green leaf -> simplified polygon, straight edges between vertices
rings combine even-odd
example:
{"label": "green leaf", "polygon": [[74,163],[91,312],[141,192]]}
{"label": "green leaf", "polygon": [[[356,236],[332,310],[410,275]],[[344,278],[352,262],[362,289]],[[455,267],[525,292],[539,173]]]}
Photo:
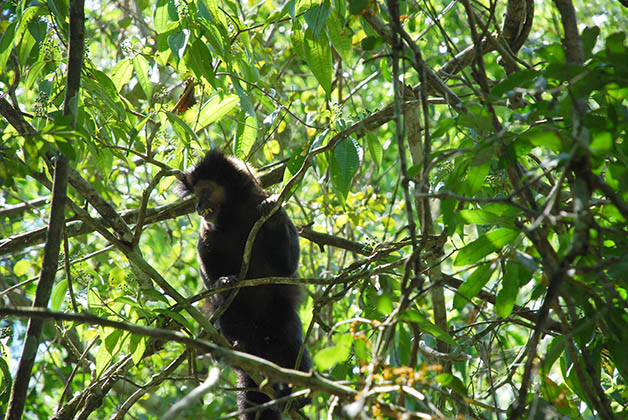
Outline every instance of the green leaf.
{"label": "green leaf", "polygon": [[175,114],[170,112],[166,112],[167,117],[176,133],[185,140],[186,144],[188,144],[193,140],[200,142],[195,132],[190,128],[188,124]]}
{"label": "green leaf", "polygon": [[67,38],[69,17],[68,12],[68,4],[69,4],[68,0],[48,0],[47,3],[48,7],[52,13],[56,20],[62,32],[64,37]]}
{"label": "green leaf", "polygon": [[372,35],[362,39],[361,44],[362,49],[366,51],[376,50],[379,46],[383,44],[384,40],[384,39],[378,36]]}
{"label": "green leaf", "polygon": [[326,2],[311,7],[306,11],[304,13],[304,20],[305,20],[309,30],[311,30],[315,37],[318,38],[322,30],[325,26],[331,10],[330,6],[328,1],[324,1]]}
{"label": "green leaf", "polygon": [[375,134],[371,131],[366,131],[366,137],[367,143],[370,155],[378,168],[381,167],[383,156],[383,149],[380,141]]}
{"label": "green leaf", "polygon": [[453,305],[455,309],[460,310],[467,304],[469,300],[476,297],[489,280],[493,271],[490,264],[482,264],[474,270],[460,286],[458,289],[457,293],[454,297],[454,301]]}
{"label": "green leaf", "polygon": [[132,60],[128,59],[123,59],[117,63],[111,72],[110,78],[119,93],[122,88],[125,85],[129,82],[133,75],[133,64]]}
{"label": "green leaf", "polygon": [[163,309],[159,308],[154,311],[157,313],[162,314],[172,319],[178,323],[185,328],[188,332],[193,332],[196,330],[193,326],[184,316],[177,312],[168,310],[169,309]]}
{"label": "green leaf", "polygon": [[146,348],[146,338],[141,336],[135,335],[131,335],[129,346],[129,350],[132,356],[134,363],[137,364],[141,361],[144,356]]}
{"label": "green leaf", "polygon": [[178,15],[173,0],[158,0],[155,9],[153,17],[156,31],[159,33],[163,33],[169,30],[170,23],[178,21]]}
{"label": "green leaf", "polygon": [[66,294],[68,290],[68,284],[67,279],[63,279],[55,285],[51,294],[50,302],[50,306],[51,310],[55,311],[59,311],[64,300]]}
{"label": "green leaf", "polygon": [[220,19],[223,15],[219,8],[218,1],[216,0],[199,0],[197,3],[200,16],[205,19],[209,22],[216,24],[217,23],[224,25],[224,22]]}
{"label": "green leaf", "polygon": [[465,183],[467,187],[466,190],[468,195],[473,195],[479,191],[482,187],[487,176],[490,170],[490,161],[480,165],[472,166],[468,169],[467,178]]}
{"label": "green leaf", "polygon": [[388,295],[384,293],[385,294],[378,295],[377,298],[376,306],[379,313],[383,315],[387,315],[391,313],[393,310],[393,304],[391,299]]}
{"label": "green leaf", "polygon": [[563,144],[560,138],[557,133],[553,130],[546,127],[534,127],[520,136],[522,138],[530,142],[532,145],[546,147],[556,152],[560,152],[563,148]]}
{"label": "green leaf", "polygon": [[245,119],[244,123],[239,125],[238,134],[234,146],[234,152],[236,156],[242,159],[247,156],[255,142],[258,131],[258,127],[256,115],[247,113]]}
{"label": "green leaf", "polygon": [[[107,349],[103,342],[98,348],[96,355],[96,374],[99,375],[103,373],[103,372],[108,366],[110,362],[113,358],[113,356]],[[101,332],[101,337],[103,336],[104,332]]]}
{"label": "green leaf", "polygon": [[0,68],[6,69],[6,65],[9,57],[13,49],[14,38],[17,22],[12,22],[7,28],[4,32],[0,41]]}
{"label": "green leaf", "polygon": [[338,340],[336,345],[321,350],[314,355],[313,360],[315,364],[320,371],[326,371],[335,365],[347,361],[350,355],[351,345],[353,341],[353,337],[349,334],[343,334]]}
{"label": "green leaf", "polygon": [[507,228],[499,228],[484,235],[460,249],[454,261],[454,265],[457,266],[472,264],[478,262],[484,257],[491,253],[499,250],[504,246],[512,241],[519,235],[519,231]]}
{"label": "green leaf", "polygon": [[[353,51],[352,44],[352,34],[350,29],[344,27],[343,23],[336,10],[332,10],[327,23],[327,32],[334,47],[343,60],[347,65],[351,65],[352,51]],[[369,130],[368,133],[372,133]]]}
{"label": "green leaf", "polygon": [[370,2],[368,1],[370,0],[349,0],[349,10],[350,14],[355,15],[359,15],[363,13],[368,7]]}
{"label": "green leaf", "polygon": [[351,138],[347,138],[338,143],[334,149],[331,156],[331,165],[330,165],[332,184],[335,190],[342,202],[345,200],[353,179],[359,168],[360,164],[360,156],[358,152],[359,146],[356,141]]}
{"label": "green leaf", "polygon": [[187,66],[195,75],[199,79],[203,76],[209,83],[214,83],[215,79],[215,75],[213,69],[211,54],[205,43],[198,39],[194,39],[194,41],[189,45],[187,54],[185,56],[185,61]]}
{"label": "green leaf", "polygon": [[167,41],[168,45],[174,56],[177,62],[183,57],[186,49],[189,38],[190,32],[188,29],[182,29],[184,30],[177,31],[167,36]]}
{"label": "green leaf", "polygon": [[460,223],[467,224],[494,224],[499,222],[503,220],[504,218],[497,215],[488,211],[481,209],[464,209],[457,213],[457,217]]}
{"label": "green leaf", "polygon": [[48,62],[44,61],[37,61],[31,68],[28,74],[25,84],[25,89],[30,90],[35,83],[40,77],[43,72],[44,68],[47,66]]}
{"label": "green leaf", "polygon": [[15,32],[15,41],[20,42],[23,36],[27,29],[29,24],[39,11],[40,7],[32,6],[24,10],[18,20],[19,24]]}
{"label": "green leaf", "polygon": [[122,106],[116,85],[112,81],[107,74],[98,70],[92,69],[91,73],[108,97],[112,102],[118,102]]}
{"label": "green leaf", "polygon": [[20,277],[26,275],[29,270],[32,266],[31,262],[25,259],[22,259],[15,264],[13,268],[13,273],[18,277]]}
{"label": "green leaf", "polygon": [[148,100],[151,100],[153,93],[153,84],[149,78],[149,65],[147,60],[141,55],[138,55],[133,58],[133,64],[138,81],[140,85]]}
{"label": "green leaf", "polygon": [[239,97],[236,95],[226,95],[222,99],[217,95],[208,100],[201,108],[197,126],[194,128],[198,131],[210,124],[221,119],[225,115],[235,108],[239,101]]}
{"label": "green leaf", "polygon": [[613,135],[609,132],[603,131],[605,132],[593,132],[591,142],[589,147],[592,153],[599,156],[604,156],[613,150],[614,142]]}
{"label": "green leaf", "polygon": [[490,93],[495,96],[500,97],[518,87],[527,87],[533,84],[532,82],[536,79],[539,73],[533,69],[526,69],[514,73],[492,87]]}
{"label": "green leaf", "polygon": [[76,154],[72,145],[65,136],[55,136],[55,144],[58,149],[71,161],[76,161]]}
{"label": "green leaf", "polygon": [[6,404],[8,401],[10,396],[12,385],[12,379],[9,367],[4,358],[5,357],[0,357],[0,372],[2,372],[2,380],[0,380],[0,385],[3,385],[0,391],[0,404]]}
{"label": "green leaf", "polygon": [[106,328],[103,330],[109,332],[104,338],[104,346],[110,355],[114,355],[119,349],[124,332],[121,330],[110,328]]}
{"label": "green leaf", "polygon": [[457,122],[464,127],[472,128],[477,131],[485,131],[492,132],[494,129],[492,117],[485,111],[481,111],[477,113],[470,112],[458,114]]}
{"label": "green leaf", "polygon": [[566,59],[564,51],[562,47],[559,43],[554,43],[552,44],[546,45],[540,48],[536,49],[537,54],[543,59],[550,63],[557,64],[566,64]]}
{"label": "green leaf", "polygon": [[597,41],[597,39],[600,34],[600,28],[596,26],[592,27],[587,27],[583,29],[581,39],[582,37],[582,43],[585,60],[591,57],[593,49]]}
{"label": "green leaf", "polygon": [[315,36],[312,31],[308,30],[305,33],[303,48],[306,61],[310,69],[318,81],[325,91],[328,97],[331,95],[332,69],[332,56],[329,42],[325,33],[321,33],[319,37]]}
{"label": "green leaf", "polygon": [[519,264],[508,262],[502,281],[502,288],[498,293],[496,299],[496,310],[498,315],[503,318],[507,318],[511,313],[514,307],[514,304],[518,294],[519,286],[519,270],[524,270],[524,268]]}
{"label": "green leaf", "polygon": [[606,39],[605,47],[608,53],[612,55],[621,55],[625,54],[626,49],[624,45],[625,37],[626,39],[626,34],[622,32],[617,32],[608,36]]}
{"label": "green leaf", "polygon": [[452,337],[435,324],[430,321],[416,310],[412,309],[407,311],[402,315],[401,319],[405,321],[412,322],[416,323],[421,331],[429,334],[438,340],[446,342],[456,347],[458,344]]}
{"label": "green leaf", "polygon": [[464,396],[467,395],[465,386],[461,379],[452,374],[448,373],[443,373],[436,376],[436,381],[443,386],[450,388],[459,394]]}

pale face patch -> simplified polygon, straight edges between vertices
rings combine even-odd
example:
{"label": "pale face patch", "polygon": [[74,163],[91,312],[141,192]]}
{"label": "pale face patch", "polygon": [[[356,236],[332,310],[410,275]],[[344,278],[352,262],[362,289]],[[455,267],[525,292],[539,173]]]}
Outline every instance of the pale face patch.
{"label": "pale face patch", "polygon": [[217,218],[222,206],[226,200],[226,195],[225,188],[214,181],[208,180],[201,180],[194,185],[194,192],[197,198],[196,211],[203,219],[211,230],[215,229]]}

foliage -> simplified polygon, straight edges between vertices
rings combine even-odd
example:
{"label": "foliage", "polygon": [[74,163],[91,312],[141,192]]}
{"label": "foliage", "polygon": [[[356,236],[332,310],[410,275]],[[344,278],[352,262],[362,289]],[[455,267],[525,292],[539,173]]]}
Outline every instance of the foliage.
{"label": "foliage", "polygon": [[[229,0],[87,2],[85,13],[85,49],[75,113],[63,112],[68,79],[71,13],[67,0],[15,1],[0,5],[0,207],[0,314],[11,316],[0,319],[0,413],[4,416],[24,343],[28,311],[40,283],[56,150],[68,157],[72,169],[58,274],[47,303],[43,333],[25,401],[24,418],[124,418],[159,418],[219,367],[221,375],[200,402],[191,401],[178,416],[220,418],[235,410],[233,363],[317,392],[302,412],[308,418],[581,418],[628,419],[628,165],[628,41],[628,9],[615,1],[576,2],[577,25],[572,25],[563,0],[522,15],[513,5],[532,2],[390,2],[386,5],[369,0],[233,2]],[[289,372],[277,372],[229,351],[157,276],[202,310],[205,297],[194,258],[198,221],[189,200],[181,203],[172,190],[177,174],[213,147],[224,149],[259,168],[264,183],[289,198],[284,203],[295,223],[302,226],[300,282],[308,290],[301,313],[316,374],[305,378]],[[403,33],[388,24],[399,20]]]}

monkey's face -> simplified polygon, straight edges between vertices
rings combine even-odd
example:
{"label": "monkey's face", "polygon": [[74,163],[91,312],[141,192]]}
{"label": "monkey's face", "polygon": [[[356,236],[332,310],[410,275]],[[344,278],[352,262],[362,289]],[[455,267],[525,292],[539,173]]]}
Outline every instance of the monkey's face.
{"label": "monkey's face", "polygon": [[206,180],[200,180],[194,187],[194,192],[197,198],[196,210],[206,223],[211,230],[215,229],[219,214],[225,201],[225,189],[214,181]]}

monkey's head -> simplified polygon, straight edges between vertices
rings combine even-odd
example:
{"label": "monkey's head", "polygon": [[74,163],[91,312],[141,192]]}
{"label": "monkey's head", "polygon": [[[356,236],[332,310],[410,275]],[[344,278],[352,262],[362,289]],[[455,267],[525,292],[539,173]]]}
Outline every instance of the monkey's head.
{"label": "monkey's head", "polygon": [[192,168],[185,171],[178,187],[178,191],[182,197],[193,193],[197,197],[196,212],[201,216],[211,230],[216,228],[220,216],[224,211],[230,201],[234,205],[244,189],[250,189],[253,184],[257,184],[255,173],[243,162],[233,157],[225,156],[220,150],[210,150],[201,161]]}
{"label": "monkey's head", "polygon": [[226,200],[226,195],[225,188],[214,181],[210,180],[202,179],[195,184],[193,188],[194,193],[197,199],[196,208],[198,215],[202,217],[212,231],[215,229],[220,212],[223,207]]}

